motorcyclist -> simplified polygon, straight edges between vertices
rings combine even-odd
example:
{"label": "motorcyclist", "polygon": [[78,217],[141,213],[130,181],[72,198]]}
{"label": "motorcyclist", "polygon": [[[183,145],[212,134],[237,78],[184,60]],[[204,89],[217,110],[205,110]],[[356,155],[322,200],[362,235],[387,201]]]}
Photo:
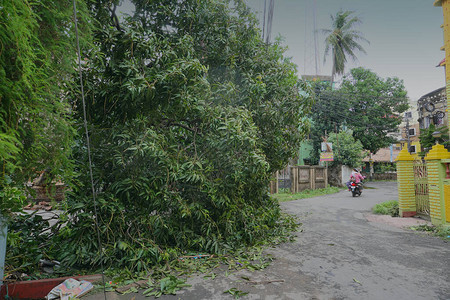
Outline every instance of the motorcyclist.
{"label": "motorcyclist", "polygon": [[350,181],[347,182],[347,186],[350,192],[350,186],[351,182],[355,182],[357,184],[361,183],[361,181],[365,179],[365,177],[361,175],[358,169],[356,168],[354,168],[352,172],[350,177]]}

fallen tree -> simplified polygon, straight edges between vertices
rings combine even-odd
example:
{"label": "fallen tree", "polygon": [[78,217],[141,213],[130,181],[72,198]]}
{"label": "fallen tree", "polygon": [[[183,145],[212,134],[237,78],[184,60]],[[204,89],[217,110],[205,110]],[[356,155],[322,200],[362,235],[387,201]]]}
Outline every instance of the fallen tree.
{"label": "fallen tree", "polygon": [[[119,22],[108,1],[87,2],[92,16],[96,21],[94,47],[83,51],[83,74],[88,126],[90,133],[96,208],[91,193],[86,143],[83,134],[83,113],[79,85],[71,85],[68,94],[72,101],[74,116],[80,128],[74,151],[76,178],[67,201],[68,215],[67,223],[52,239],[59,247],[52,252],[64,265],[94,268],[102,264],[135,271],[147,270],[153,265],[173,258],[187,251],[223,253],[235,248],[274,239],[286,233],[292,222],[283,220],[277,201],[269,197],[267,190],[272,172],[282,167],[295,152],[307,129],[304,117],[310,108],[312,100],[310,89],[297,78],[295,67],[284,55],[284,51],[279,42],[267,45],[260,39],[255,19],[242,1],[134,1],[136,14]],[[101,242],[100,251],[95,228],[99,230]]]}

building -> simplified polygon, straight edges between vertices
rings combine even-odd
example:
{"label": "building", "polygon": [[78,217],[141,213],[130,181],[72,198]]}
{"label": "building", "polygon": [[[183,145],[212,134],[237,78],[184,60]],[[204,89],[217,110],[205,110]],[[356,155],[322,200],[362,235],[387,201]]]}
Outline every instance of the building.
{"label": "building", "polygon": [[417,103],[412,102],[410,105],[410,109],[404,113],[404,117],[400,127],[400,134],[401,138],[402,146],[408,145],[409,147],[408,149],[410,153],[419,153],[421,150],[419,138],[420,132],[419,113],[417,107]]}
{"label": "building", "polygon": [[447,106],[446,88],[442,87],[431,92],[421,97],[417,102],[418,120],[420,129],[424,129],[429,128],[430,125],[433,124],[437,127],[444,126],[448,126],[448,120],[446,112]]}

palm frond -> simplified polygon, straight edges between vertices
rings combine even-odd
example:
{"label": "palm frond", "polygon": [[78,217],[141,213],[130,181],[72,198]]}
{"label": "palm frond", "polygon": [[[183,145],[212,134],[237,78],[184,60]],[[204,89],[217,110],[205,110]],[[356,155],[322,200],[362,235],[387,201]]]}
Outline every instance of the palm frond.
{"label": "palm frond", "polygon": [[331,74],[343,74],[347,61],[347,57],[351,57],[355,61],[357,60],[356,51],[367,53],[360,43],[360,41],[369,43],[369,42],[360,31],[353,29],[353,27],[362,21],[357,17],[352,15],[354,11],[344,11],[340,10],[335,15],[331,15],[332,27],[331,29],[322,29],[322,33],[326,34],[325,42],[324,61],[325,62],[331,48],[332,51],[333,69]]}

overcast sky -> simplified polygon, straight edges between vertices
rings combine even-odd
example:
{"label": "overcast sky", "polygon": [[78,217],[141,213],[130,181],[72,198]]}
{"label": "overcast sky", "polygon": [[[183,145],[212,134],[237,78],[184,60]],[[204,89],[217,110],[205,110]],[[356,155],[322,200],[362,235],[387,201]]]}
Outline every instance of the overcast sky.
{"label": "overcast sky", "polygon": [[[331,55],[324,64],[325,35],[320,30],[332,27],[330,15],[340,10],[350,10],[361,19],[362,23],[358,25],[358,29],[371,44],[361,43],[368,54],[357,53],[358,61],[354,62],[350,59],[346,67],[346,72],[352,68],[360,66],[370,69],[382,77],[397,77],[403,80],[410,99],[414,102],[423,95],[438,88],[445,86],[445,79],[444,68],[435,66],[444,58],[445,53],[439,49],[443,46],[443,31],[440,27],[443,21],[442,7],[433,7],[434,0],[316,0],[316,19],[319,65],[319,75],[331,75]],[[314,0],[275,0],[272,30],[272,38],[281,35],[284,39],[284,45],[289,47],[287,54],[298,67],[299,76],[304,74],[315,75],[315,54],[313,38],[313,9]],[[262,24],[264,7],[264,1],[268,4],[269,0],[244,0],[255,12]],[[122,7],[123,11],[131,11],[129,1],[124,0]]]}
{"label": "overcast sky", "polygon": [[[346,72],[351,68],[360,66],[370,69],[382,77],[397,77],[403,80],[409,96],[412,101],[431,91],[444,86],[445,82],[444,68],[435,66],[444,58],[445,53],[439,49],[443,44],[443,31],[440,27],[443,21],[442,7],[433,7],[433,0],[316,0],[316,24],[319,53],[320,71],[321,75],[331,75],[331,55],[324,64],[325,35],[321,33],[320,29],[331,28],[331,14],[335,14],[339,9],[352,11],[363,21],[357,28],[371,44],[361,42],[368,54],[358,53],[358,62],[349,61],[346,67]],[[275,0],[272,30],[272,37],[279,35],[284,37],[284,44],[289,47],[287,54],[292,57],[293,61],[298,67],[299,75],[315,73],[314,59],[315,55],[313,39],[313,6],[314,0]],[[258,13],[258,18],[262,21],[264,6],[264,0],[245,0],[248,5]]]}

